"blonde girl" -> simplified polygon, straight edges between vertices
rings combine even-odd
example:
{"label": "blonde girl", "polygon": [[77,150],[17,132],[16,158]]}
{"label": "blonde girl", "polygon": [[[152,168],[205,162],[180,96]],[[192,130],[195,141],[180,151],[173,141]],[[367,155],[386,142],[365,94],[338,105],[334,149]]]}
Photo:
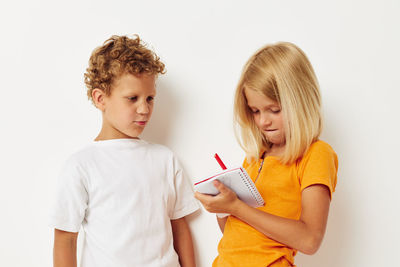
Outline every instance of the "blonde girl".
{"label": "blonde girl", "polygon": [[336,184],[338,163],[336,154],[330,146],[319,139],[322,128],[321,101],[318,83],[312,67],[304,52],[293,44],[283,42],[263,47],[251,56],[244,68],[236,90],[234,108],[234,113],[238,139],[246,154],[243,166],[249,174],[266,203],[263,207],[253,208],[238,199],[235,193],[218,181],[213,183],[221,193],[216,196],[205,195],[196,192],[196,196],[207,210],[214,213],[228,213],[232,215],[225,218],[217,218],[223,236],[218,246],[218,255],[212,266],[216,267],[241,266],[251,267],[262,266],[294,266],[294,257],[298,251],[307,254],[314,254],[321,244],[325,231],[330,203]]}

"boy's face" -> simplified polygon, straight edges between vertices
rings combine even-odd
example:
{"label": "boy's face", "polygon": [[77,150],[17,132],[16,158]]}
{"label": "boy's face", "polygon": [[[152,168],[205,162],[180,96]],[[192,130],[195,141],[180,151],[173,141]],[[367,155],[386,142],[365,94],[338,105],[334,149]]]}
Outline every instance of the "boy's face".
{"label": "boy's face", "polygon": [[136,138],[141,134],[150,118],[153,110],[154,99],[156,94],[155,85],[156,76],[154,75],[143,74],[137,75],[127,74],[123,74],[112,83],[111,90],[111,94],[108,96],[104,94],[99,104],[95,105],[102,110],[103,116],[103,123],[102,130],[98,138],[103,139],[132,138]]}

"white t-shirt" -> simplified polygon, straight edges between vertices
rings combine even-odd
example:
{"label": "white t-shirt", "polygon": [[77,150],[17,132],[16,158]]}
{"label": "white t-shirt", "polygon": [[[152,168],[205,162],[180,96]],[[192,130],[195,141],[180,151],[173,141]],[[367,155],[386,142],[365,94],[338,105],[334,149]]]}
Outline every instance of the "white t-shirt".
{"label": "white t-shirt", "polygon": [[170,220],[181,218],[199,209],[198,202],[194,199],[191,185],[183,175],[182,169],[171,151],[163,146],[136,139],[114,139],[94,142],[70,157],[67,161],[61,173],[58,184],[57,195],[51,218],[51,224],[54,228],[71,232],[79,232],[81,224],[85,233],[85,241],[83,247],[81,263],[81,267],[124,267],[137,266],[172,267],[179,266],[178,257],[174,249],[171,225]]}

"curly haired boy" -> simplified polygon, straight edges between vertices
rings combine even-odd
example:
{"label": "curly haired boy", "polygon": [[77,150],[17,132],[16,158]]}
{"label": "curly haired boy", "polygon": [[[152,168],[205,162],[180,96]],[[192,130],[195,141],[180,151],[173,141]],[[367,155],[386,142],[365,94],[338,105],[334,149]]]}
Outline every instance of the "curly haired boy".
{"label": "curly haired boy", "polygon": [[184,217],[198,209],[191,186],[183,175],[183,171],[173,153],[165,147],[138,139],[151,116],[156,94],[155,84],[158,74],[164,74],[164,65],[156,54],[147,48],[138,36],[131,38],[124,36],[113,36],[92,52],[86,73],[84,74],[88,97],[102,114],[102,128],[94,141],[71,156],[65,164],[58,181],[57,195],[50,223],[55,228],[54,249],[54,267],[77,266],[76,252],[78,232],[82,226],[86,238],[82,250],[81,267],[172,266],[195,266],[191,233]]}

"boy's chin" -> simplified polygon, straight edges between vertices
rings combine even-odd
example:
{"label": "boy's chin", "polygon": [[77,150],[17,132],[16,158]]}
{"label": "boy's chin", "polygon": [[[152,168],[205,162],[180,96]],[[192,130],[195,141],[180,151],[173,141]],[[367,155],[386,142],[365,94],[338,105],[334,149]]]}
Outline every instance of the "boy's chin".
{"label": "boy's chin", "polygon": [[116,132],[115,133],[116,137],[113,138],[123,138],[130,139],[128,138],[135,139],[139,139],[139,135],[143,132],[143,129],[131,129],[127,130],[120,130]]}
{"label": "boy's chin", "polygon": [[140,133],[141,135],[142,131],[139,132],[131,133],[124,134],[126,135],[126,138],[139,139]]}
{"label": "boy's chin", "polygon": [[140,138],[139,137],[142,133],[144,129],[145,128],[140,128],[142,129],[136,129],[127,133],[125,133],[128,137],[136,139]]}

